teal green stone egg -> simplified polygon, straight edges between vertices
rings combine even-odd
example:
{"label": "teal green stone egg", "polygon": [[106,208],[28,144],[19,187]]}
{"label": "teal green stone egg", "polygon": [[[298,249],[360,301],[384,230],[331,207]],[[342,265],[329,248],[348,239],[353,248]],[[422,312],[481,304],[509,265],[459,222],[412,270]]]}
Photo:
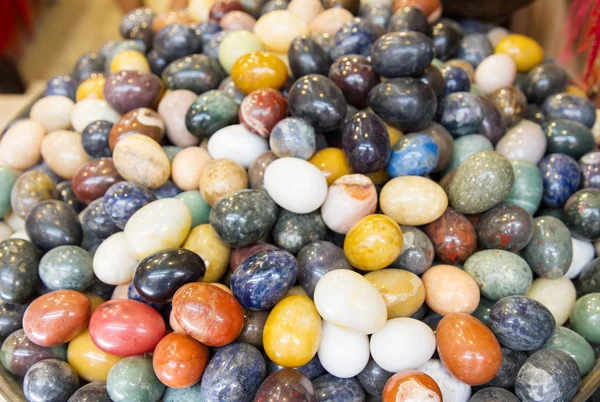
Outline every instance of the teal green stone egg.
{"label": "teal green stone egg", "polygon": [[595,145],[594,138],[589,128],[578,122],[569,120],[559,120],[550,121],[545,128],[547,140],[547,154],[556,153],[564,153],[576,159],[593,150]]}
{"label": "teal green stone egg", "polygon": [[51,290],[57,290],[66,289],[80,291],[84,290],[94,281],[94,274],[92,264],[92,258],[89,252],[77,246],[68,245],[54,248],[47,252],[40,261],[39,268],[39,276],[43,283]]}
{"label": "teal green stone egg", "polygon": [[513,185],[515,175],[510,161],[502,155],[494,151],[484,151],[472,155],[459,166],[448,187],[448,198],[452,207],[460,213],[473,214],[486,211],[502,202],[509,194]]}
{"label": "teal green stone egg", "polygon": [[538,208],[541,202],[543,194],[543,184],[541,172],[537,166],[531,162],[523,160],[511,160],[515,178],[513,186],[508,196],[504,202],[510,204],[516,205],[524,209],[533,215]]}
{"label": "teal green stone egg", "polygon": [[161,398],[165,389],[165,385],[160,382],[156,376],[153,369],[152,361],[142,356],[131,356],[123,359],[116,363],[111,369],[108,375],[106,385],[110,398],[115,402],[158,402]]}
{"label": "teal green stone egg", "polygon": [[485,324],[489,326],[489,318],[491,310],[495,304],[495,301],[490,300],[481,296],[479,304],[475,310],[471,315],[478,319]]}
{"label": "teal green stone egg", "polygon": [[593,348],[591,346],[583,337],[576,332],[566,327],[561,326],[556,328],[554,334],[546,344],[541,349],[556,349],[564,351],[574,358],[579,368],[581,376],[583,376],[590,372],[594,365],[595,361]]}
{"label": "teal green stone egg", "polygon": [[183,148],[178,146],[168,145],[170,146],[163,146],[162,148],[165,152],[170,162],[172,163],[174,158]]}
{"label": "teal green stone egg", "polygon": [[201,383],[199,382],[194,385],[189,387],[176,389],[174,388],[167,388],[163,397],[163,402],[202,402],[201,389]]}
{"label": "teal green stone egg", "polygon": [[462,268],[473,277],[479,286],[482,296],[491,300],[496,301],[507,296],[518,295],[524,295],[532,283],[532,273],[530,268],[526,261],[518,255],[504,250],[486,250],[477,252],[469,257]]}
{"label": "teal green stone egg", "polygon": [[454,140],[453,145],[454,150],[450,165],[448,167],[445,173],[447,173],[457,168],[468,158],[476,153],[483,151],[492,151],[494,148],[492,144],[485,136],[477,134],[472,134],[459,137]]}
{"label": "teal green stone egg", "polygon": [[566,225],[558,219],[550,216],[542,216],[534,219],[533,235],[531,240],[527,246],[523,249],[523,256],[533,271],[539,276],[550,279],[557,279],[563,276],[568,270],[571,264],[573,256],[573,249],[570,232]]}
{"label": "teal green stone egg", "polygon": [[209,219],[208,219],[211,207],[203,198],[200,192],[196,190],[191,191],[186,191],[177,195],[175,198],[177,198],[184,202],[188,207],[192,215],[192,228],[202,224],[205,224],[209,222]]}
{"label": "teal green stone egg", "polygon": [[186,126],[189,132],[195,136],[200,138],[209,137],[222,128],[237,123],[238,119],[238,107],[233,98],[223,91],[217,90],[212,90],[201,95],[191,106],[187,112],[185,120]]}
{"label": "teal green stone egg", "polygon": [[588,342],[595,343],[600,343],[600,293],[590,293],[577,300],[570,315],[570,323],[573,329],[574,330],[585,338]]}
{"label": "teal green stone egg", "polygon": [[0,166],[0,216],[4,216],[11,209],[11,205],[10,200],[11,190],[18,176],[17,174],[7,167]]}

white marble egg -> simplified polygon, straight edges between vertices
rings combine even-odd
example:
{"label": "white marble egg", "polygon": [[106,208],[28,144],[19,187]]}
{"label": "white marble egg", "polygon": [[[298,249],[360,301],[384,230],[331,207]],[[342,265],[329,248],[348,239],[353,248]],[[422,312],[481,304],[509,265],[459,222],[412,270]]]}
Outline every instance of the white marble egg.
{"label": "white marble egg", "polygon": [[212,135],[208,141],[207,149],[210,155],[214,159],[224,158],[232,160],[247,168],[263,153],[269,150],[267,139],[261,137],[251,132],[241,125],[232,125],[221,129]]}
{"label": "white marble egg", "polygon": [[362,334],[371,334],[384,327],[387,317],[387,309],[384,299],[377,289],[366,279],[362,275],[350,270],[333,270],[324,275],[317,283],[314,294],[315,305],[322,318],[331,323]]}
{"label": "white marble egg", "polygon": [[126,240],[124,232],[117,232],[103,241],[97,249],[93,258],[93,269],[95,274],[102,282],[112,285],[120,285],[132,281],[135,269],[137,265],[138,261],[134,256]]}
{"label": "white marble egg", "polygon": [[109,106],[108,103],[103,100],[92,98],[86,98],[76,103],[71,112],[71,123],[76,132],[81,132],[91,123],[98,120],[105,120],[114,123],[120,119],[120,114]]}
{"label": "white marble egg", "polygon": [[318,351],[318,356],[321,363],[326,370],[331,374],[340,378],[350,378],[355,376],[361,372],[367,364],[370,356],[368,336],[335,325],[323,320],[320,345]]}
{"label": "white marble egg", "polygon": [[436,345],[435,335],[429,326],[418,320],[411,318],[396,318],[387,321],[384,327],[371,336],[370,345],[371,354],[376,363],[385,370],[392,372],[396,372],[409,369],[415,369],[429,360],[435,351]]}
{"label": "white marble egg", "polygon": [[71,116],[73,108],[75,104],[72,100],[64,96],[52,95],[54,96],[46,96],[35,102],[30,111],[30,119],[37,122],[43,126],[47,132],[58,130],[67,130],[71,125]]}
{"label": "white marble egg", "polygon": [[517,69],[515,62],[509,55],[500,53],[498,54],[493,54],[484,59],[477,67],[475,73],[475,83],[484,93],[488,94],[500,88],[512,85],[516,77]]}
{"label": "white marble egg", "polygon": [[319,208],[326,199],[328,187],[324,174],[314,165],[302,159],[285,157],[278,159],[269,164],[266,169],[264,175],[264,188],[274,201],[281,207],[292,212],[300,214],[304,214],[312,212]]}
{"label": "white marble egg", "polygon": [[584,240],[580,240],[572,237],[573,255],[571,264],[565,276],[571,279],[577,278],[581,272],[586,264],[594,258],[595,254],[595,250],[594,246],[591,241]]}
{"label": "white marble egg", "polygon": [[544,156],[547,144],[547,138],[540,125],[525,119],[520,122],[509,129],[496,145],[495,150],[510,160],[527,160],[537,165]]}
{"label": "white marble egg", "polygon": [[471,387],[467,384],[462,382],[454,377],[438,359],[430,359],[430,360],[418,368],[418,370],[424,372],[434,379],[442,391],[443,401],[446,402],[468,402],[471,396]]}

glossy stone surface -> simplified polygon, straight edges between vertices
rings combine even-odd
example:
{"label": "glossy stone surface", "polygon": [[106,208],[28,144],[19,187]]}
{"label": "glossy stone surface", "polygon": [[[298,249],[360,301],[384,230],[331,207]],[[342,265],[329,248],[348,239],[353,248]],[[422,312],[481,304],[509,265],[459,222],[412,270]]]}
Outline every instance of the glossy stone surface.
{"label": "glossy stone surface", "polygon": [[103,402],[111,402],[110,398],[107,391],[105,382],[101,381],[96,381],[91,383],[87,384],[79,389],[69,398],[68,402],[86,402],[90,401]]}
{"label": "glossy stone surface", "polygon": [[439,159],[439,148],[436,142],[425,134],[416,133],[409,134],[401,138],[393,147],[387,170],[391,177],[412,175],[421,176],[426,176],[436,167]]}
{"label": "glossy stone surface", "polygon": [[461,26],[452,20],[446,18],[442,18],[431,26],[430,34],[432,38],[437,58],[443,61],[453,58],[457,54],[459,47],[462,34]]}
{"label": "glossy stone surface", "polygon": [[218,131],[208,139],[207,149],[210,155],[214,159],[229,159],[234,161],[247,168],[262,154],[268,150],[268,140],[253,133],[240,124],[225,127]]}
{"label": "glossy stone surface", "polygon": [[589,129],[582,124],[571,120],[551,120],[545,128],[548,141],[548,153],[564,153],[576,159],[593,150],[594,146],[594,139]]}
{"label": "glossy stone surface", "polygon": [[557,279],[564,275],[568,270],[572,260],[573,252],[573,248],[568,229],[566,225],[556,218],[548,216],[544,216],[534,219],[533,236],[531,241],[524,250],[524,256],[533,271],[539,276],[551,279]]}
{"label": "glossy stone surface", "polygon": [[54,76],[47,81],[44,93],[45,96],[57,95],[61,96],[65,96],[74,101],[75,100],[76,86],[75,80],[73,78],[69,73],[64,75],[58,75]]}
{"label": "glossy stone surface", "polygon": [[509,391],[501,388],[494,387],[490,387],[477,391],[469,400],[469,402],[517,402],[520,400],[516,396]]}
{"label": "glossy stone surface", "polygon": [[408,32],[393,32],[384,35],[375,42],[371,49],[371,55],[373,68],[378,75],[389,78],[393,78],[411,76],[417,76],[423,73],[434,57],[434,43],[426,36],[423,33],[407,31]]}
{"label": "glossy stone surface", "polygon": [[79,379],[76,372],[66,363],[56,359],[48,359],[39,362],[32,366],[25,376],[23,383],[23,392],[27,400],[32,402],[51,401],[67,401],[79,386]]}
{"label": "glossy stone surface", "polygon": [[454,151],[453,148],[453,141],[452,137],[444,127],[438,123],[433,122],[419,132],[426,134],[434,140],[438,146],[439,154],[438,163],[432,172],[438,172],[442,171],[448,167],[452,160]]}
{"label": "glossy stone surface", "polygon": [[195,54],[175,60],[166,67],[161,76],[167,88],[173,90],[185,89],[193,92],[197,94],[201,94],[210,90],[216,89],[225,76],[225,72],[217,61],[205,55]]}
{"label": "glossy stone surface", "polygon": [[543,195],[543,181],[540,169],[531,162],[518,160],[511,161],[515,178],[513,187],[504,202],[508,204],[519,206],[531,214],[535,213],[539,206]]}
{"label": "glossy stone surface", "polygon": [[40,346],[34,343],[27,337],[22,329],[17,329],[4,340],[0,354],[3,367],[12,374],[22,378],[34,364],[40,361],[48,359],[55,359],[66,360],[66,348],[62,346],[52,347],[48,347]]}
{"label": "glossy stone surface", "polygon": [[596,119],[596,113],[593,104],[588,100],[578,96],[565,93],[558,93],[547,97],[542,106],[545,117],[549,120],[563,119],[568,120],[572,120],[580,123],[589,128],[592,128]]}
{"label": "glossy stone surface", "polygon": [[319,360],[328,373],[340,378],[349,378],[355,376],[363,370],[369,359],[369,345],[368,336],[324,321],[318,353]]}
{"label": "glossy stone surface", "polygon": [[209,216],[210,221],[215,230],[224,241],[234,247],[238,247],[254,243],[269,231],[275,222],[277,217],[277,206],[273,201],[265,192],[257,190],[242,190],[220,200],[212,209]]}
{"label": "glossy stone surface", "polygon": [[267,377],[255,395],[256,400],[280,401],[299,402],[317,402],[317,394],[315,388],[310,380],[302,374],[296,370],[286,368],[275,372]]}
{"label": "glossy stone surface", "polygon": [[364,401],[365,392],[356,378],[342,379],[329,374],[325,375],[317,378],[313,382],[319,401],[327,401],[331,402],[341,400],[352,402]]}
{"label": "glossy stone surface", "polygon": [[[287,55],[289,60],[290,69],[294,77],[299,78],[311,74],[318,74],[327,76],[331,62],[329,54],[319,43],[314,37],[304,35],[295,38],[290,45]],[[300,4],[298,1],[296,4]]]}
{"label": "glossy stone surface", "polygon": [[58,184],[56,188],[58,195],[58,199],[64,202],[73,208],[77,213],[81,212],[85,208],[85,204],[78,200],[74,194],[72,190],[71,181],[65,181]]}
{"label": "glossy stone surface", "polygon": [[227,159],[216,159],[208,162],[202,169],[199,178],[199,183],[200,191],[205,201],[211,206],[221,199],[230,195],[239,190],[247,189],[248,185],[248,181],[245,169],[237,163]]}
{"label": "glossy stone surface", "polygon": [[346,22],[337,32],[334,37],[335,45],[330,51],[331,58],[334,60],[342,56],[350,54],[357,54],[363,56],[369,56],[371,48],[376,41],[383,33],[383,29],[365,18],[355,18]]}
{"label": "glossy stone surface", "polygon": [[433,222],[441,216],[446,209],[448,202],[446,195],[442,188],[437,183],[425,178],[414,176],[406,176],[394,178],[385,184],[380,193],[380,207],[383,213],[392,218],[401,225],[421,225]]}
{"label": "glossy stone surface", "polygon": [[492,101],[486,97],[482,96],[478,96],[478,100],[483,110],[483,118],[477,130],[479,132],[480,132],[494,144],[498,142],[505,133],[507,128],[500,111]]}
{"label": "glossy stone surface", "polygon": [[342,140],[344,149],[349,161],[355,172],[360,173],[374,173],[384,168],[387,164],[390,158],[391,150],[389,136],[386,128],[382,120],[375,114],[368,112],[361,112],[352,117],[344,126]]}
{"label": "glossy stone surface", "polygon": [[600,188],[600,183],[598,183],[600,179],[600,169],[597,167],[600,163],[600,153],[596,152],[591,152],[582,156],[579,162],[580,166],[582,170],[583,178],[583,187],[586,188],[592,187],[593,188]]}
{"label": "glossy stone surface", "polygon": [[442,76],[445,81],[444,89],[442,94],[446,95],[457,92],[466,92],[470,90],[471,86],[470,79],[466,71],[459,67],[451,65],[447,65],[440,70]]}
{"label": "glossy stone surface", "polygon": [[423,274],[431,265],[433,261],[435,251],[432,243],[428,236],[420,229],[410,226],[400,226],[403,233],[403,248],[400,255],[391,265],[393,267],[401,268],[417,275]]}
{"label": "glossy stone surface", "polygon": [[[239,57],[233,66],[231,73],[232,79],[236,86],[246,93],[250,93],[260,89],[271,89],[278,90],[284,85],[287,79],[287,68],[284,62],[274,55],[266,52],[252,52]],[[221,45],[221,52],[225,48]]]}
{"label": "glossy stone surface", "polygon": [[102,197],[90,203],[79,215],[79,219],[83,230],[84,236],[82,243],[82,247],[87,249],[118,232],[119,228],[115,225],[114,225],[105,212]]}
{"label": "glossy stone surface", "polygon": [[321,214],[327,227],[336,232],[344,234],[348,232],[353,225],[361,218],[367,215],[374,213],[377,205],[377,197],[376,190],[372,182],[368,177],[357,174],[352,175],[344,175],[338,179],[329,187],[327,197],[321,208]]}
{"label": "glossy stone surface", "polygon": [[506,389],[513,389],[518,372],[521,367],[528,357],[527,353],[510,349],[505,347],[501,347],[502,355],[502,364],[499,371],[494,378],[484,385],[494,387],[498,387]]}
{"label": "glossy stone surface", "polygon": [[258,134],[263,137],[268,137],[276,124],[286,116],[287,112],[287,102],[284,96],[279,92],[269,88],[255,91],[249,94],[241,104],[239,113],[240,121],[243,125],[253,132]]}
{"label": "glossy stone surface", "polygon": [[538,301],[548,308],[555,318],[557,325],[562,325],[567,321],[576,301],[576,293],[575,286],[567,276],[556,279],[537,278],[525,295]]}
{"label": "glossy stone surface", "polygon": [[484,111],[477,97],[467,92],[455,92],[444,97],[439,106],[437,113],[437,119],[449,132],[455,135],[463,135],[476,133],[479,126],[483,122]]}
{"label": "glossy stone surface", "polygon": [[572,232],[588,240],[594,240],[600,237],[600,190],[592,188],[588,188],[579,191],[572,195],[566,202],[564,206],[564,221]]}
{"label": "glossy stone surface", "polygon": [[476,281],[468,274],[460,269],[450,265],[436,265],[425,272],[422,277],[426,292],[426,303],[432,310],[441,315],[446,315],[454,312],[458,312],[470,314],[476,309],[480,299],[479,288]]}
{"label": "glossy stone surface", "polygon": [[41,124],[28,119],[23,119],[12,126],[0,137],[0,158],[3,162],[3,165],[14,170],[24,170],[32,167],[40,161],[41,157],[40,151],[41,143],[45,134],[45,130]]}
{"label": "glossy stone surface", "polygon": [[55,200],[49,200],[38,204],[37,206],[33,208],[27,217],[25,224],[25,228],[28,236],[34,244],[44,251],[60,246],[73,245],[78,245],[81,243],[83,234],[82,227],[74,210],[67,204],[63,202]]}
{"label": "glossy stone surface", "polygon": [[295,214],[283,209],[273,229],[272,236],[276,246],[293,254],[297,254],[301,248],[310,243],[324,238],[326,234],[327,229],[319,212],[315,212],[308,214]]}
{"label": "glossy stone surface", "polygon": [[186,283],[201,281],[206,270],[204,262],[198,255],[191,251],[184,249],[170,249],[153,254],[140,261],[136,268],[133,280],[133,284],[140,295],[143,299],[151,302],[160,303],[168,302],[177,290]]}
{"label": "glossy stone surface", "polygon": [[158,112],[165,124],[167,138],[174,144],[180,146],[188,146],[197,145],[199,140],[188,131],[185,122],[186,113],[198,96],[192,91],[181,89],[183,90],[172,90],[165,94],[158,105]]}
{"label": "glossy stone surface", "polygon": [[244,326],[236,341],[238,341],[250,344],[258,348],[263,347],[263,335],[265,326],[269,313],[268,311],[255,311],[247,309],[246,308],[244,316]]}
{"label": "glossy stone surface", "polygon": [[73,131],[65,130],[56,130],[46,135],[43,140],[41,146],[41,153],[45,164],[60,177],[65,179],[69,179],[90,159],[82,146],[81,138],[80,134]]}
{"label": "glossy stone surface", "polygon": [[90,320],[90,335],[96,345],[102,350],[108,353],[120,356],[132,356],[152,351],[165,334],[165,325],[161,315],[155,310],[146,304],[133,300],[112,300],[104,303],[95,310]]}
{"label": "glossy stone surface", "polygon": [[594,365],[594,354],[591,345],[580,335],[574,331],[568,328],[560,326],[556,328],[554,335],[550,339],[543,347],[543,349],[554,349],[561,350],[569,354],[577,363],[581,376],[584,376],[590,372]]}
{"label": "glossy stone surface", "polygon": [[16,178],[13,185],[7,190],[10,195],[10,207],[24,220],[34,207],[43,201],[57,198],[57,193],[53,182],[49,175],[41,171],[33,170],[24,173]]}
{"label": "glossy stone surface", "polygon": [[193,228],[199,225],[208,223],[208,219],[211,207],[206,202],[199,191],[186,191],[175,196],[182,201],[188,206],[192,215],[192,228]]}
{"label": "glossy stone surface", "polygon": [[9,335],[18,329],[22,327],[22,319],[27,306],[26,304],[21,304],[7,303],[3,301],[0,304],[0,337],[5,340]]}
{"label": "glossy stone surface", "polygon": [[157,189],[168,181],[170,174],[170,162],[166,154],[158,143],[146,136],[138,134],[132,134],[119,141],[115,147],[113,155],[115,168],[120,175],[125,179],[151,189]]}
{"label": "glossy stone surface", "polygon": [[85,250],[76,246],[60,246],[51,250],[42,257],[39,267],[39,274],[43,284],[47,286],[50,290],[68,289],[72,290],[83,291],[92,283],[94,276],[92,266],[92,259],[89,253]]}
{"label": "glossy stone surface", "polygon": [[554,318],[548,309],[538,302],[525,296],[510,296],[502,299],[496,303],[490,314],[490,327],[501,344],[512,349],[525,351],[538,349],[549,340],[553,333],[556,325]]}
{"label": "glossy stone surface", "polygon": [[306,296],[300,295],[292,295],[281,300],[269,314],[264,327],[263,344],[267,356],[275,363],[285,367],[298,367],[309,363],[317,353],[321,339],[321,323],[319,315],[314,303]]}
{"label": "glossy stone surface", "polygon": [[[241,332],[244,320],[243,311],[241,306],[234,297],[223,290],[211,285],[202,283],[192,283],[182,286],[173,297],[173,308],[176,319],[186,333],[208,346],[223,346],[232,342]],[[196,315],[198,310],[206,311],[205,315]]]}
{"label": "glossy stone surface", "polygon": [[260,352],[254,347],[244,343],[237,342],[220,349],[209,362],[201,382],[201,397],[208,402],[215,402],[225,400],[251,401],[254,394],[258,389],[266,374],[265,362]]}
{"label": "glossy stone surface", "polygon": [[156,200],[154,194],[142,186],[132,182],[121,181],[111,186],[104,195],[103,200],[104,209],[106,214],[113,223],[121,229],[124,229],[127,222],[131,217],[136,212],[141,208],[151,202]]}
{"label": "glossy stone surface", "polygon": [[115,123],[111,130],[109,138],[109,145],[111,150],[114,150],[116,143],[121,139],[132,134],[141,134],[149,137],[160,143],[164,135],[165,127],[161,117],[153,110],[146,108],[138,108],[125,113],[120,120]]}
{"label": "glossy stone surface", "polygon": [[298,281],[310,297],[312,297],[317,283],[323,275],[330,271],[337,269],[352,269],[342,249],[329,242],[323,241],[317,241],[309,244],[302,248],[299,253],[297,258],[299,267],[298,276]]}
{"label": "glossy stone surface", "polygon": [[108,103],[113,109],[122,114],[137,108],[146,107],[150,107],[156,102],[160,95],[162,90],[162,86],[160,81],[157,77],[150,73],[133,71],[120,71],[112,74],[108,77],[104,86],[104,97]]}
{"label": "glossy stone surface", "polygon": [[416,78],[394,78],[386,81],[375,86],[370,92],[368,97],[368,101],[373,111],[387,123],[405,132],[414,132],[422,129],[428,125],[435,115],[438,104],[435,94],[431,88]]}
{"label": "glossy stone surface", "polygon": [[502,356],[500,346],[493,333],[479,320],[463,313],[448,315],[441,320],[437,328],[436,336],[438,352],[443,363],[456,378],[470,385],[478,385],[488,382],[498,373],[502,362]]}
{"label": "glossy stone surface", "polygon": [[155,350],[153,356],[153,368],[159,380],[164,384],[172,388],[183,388],[191,386],[199,381],[209,360],[209,352],[208,348],[189,336],[176,333],[171,333],[166,336],[160,341]]}
{"label": "glossy stone surface", "polygon": [[530,214],[519,206],[507,204],[501,204],[486,212],[482,217],[477,228],[478,243],[480,248],[491,249],[499,249],[513,252],[517,252],[523,249],[530,241],[533,235],[534,222]]}
{"label": "glossy stone surface", "polygon": [[373,214],[364,217],[357,221],[347,234],[344,243],[344,251],[351,265],[362,270],[372,271],[384,268],[389,265],[401,254],[403,238],[401,230],[398,224],[393,220],[385,215]]}
{"label": "glossy stone surface", "polygon": [[292,287],[296,279],[298,271],[298,264],[292,254],[282,250],[266,250],[247,258],[237,267],[232,276],[231,287],[234,295],[243,307],[255,310],[265,310],[274,306]]}
{"label": "glossy stone surface", "polygon": [[210,224],[201,224],[191,230],[182,247],[194,252],[200,256],[206,265],[206,271],[204,275],[203,281],[208,283],[218,281],[226,271],[230,255],[230,248],[218,235]]}
{"label": "glossy stone surface", "polygon": [[446,171],[449,172],[457,168],[467,159],[471,156],[479,152],[486,151],[492,151],[494,148],[492,144],[485,136],[477,134],[470,134],[461,136],[455,139],[453,143],[453,152],[451,156],[451,159]]}
{"label": "glossy stone surface", "polygon": [[320,315],[327,321],[333,324],[347,328],[360,333],[367,334],[375,332],[384,326],[387,315],[387,311],[384,299],[374,286],[366,279],[359,274],[349,270],[332,270],[325,274],[317,284],[314,295],[315,304]]}
{"label": "glossy stone surface", "polygon": [[197,137],[209,137],[220,129],[237,122],[238,107],[232,98],[223,91],[213,90],[204,93],[194,101],[188,110],[185,119],[186,128],[192,134]]}
{"label": "glossy stone surface", "polygon": [[74,338],[68,345],[67,354],[67,358],[69,363],[79,376],[86,381],[106,381],[109,371],[122,357],[113,355],[100,350],[94,343],[87,329]]}
{"label": "glossy stone surface", "polygon": [[436,259],[444,263],[453,264],[462,264],[474,253],[477,247],[477,239],[475,230],[473,226],[465,216],[452,208],[447,208],[439,218],[423,227],[423,230],[430,239],[435,251]]}
{"label": "glossy stone surface", "polygon": [[492,92],[489,96],[490,98],[499,109],[505,122],[507,127],[513,126],[519,122],[525,117],[527,102],[527,100],[519,88],[512,86],[507,86],[509,87],[500,88]]}
{"label": "glossy stone surface", "polygon": [[334,62],[329,70],[329,77],[342,91],[347,102],[357,107],[362,107],[366,106],[368,93],[379,81],[371,64],[366,57],[358,55],[347,55],[341,57]]}
{"label": "glossy stone surface", "polygon": [[72,188],[75,195],[79,200],[87,204],[99,198],[103,197],[106,191],[114,184],[122,180],[116,169],[112,158],[101,158],[92,160],[84,165],[75,175],[72,179]]}
{"label": "glossy stone surface", "polygon": [[568,78],[566,73],[562,66],[554,62],[542,63],[530,70],[521,88],[529,101],[538,104],[542,104],[547,97],[559,93],[564,92],[567,86]]}
{"label": "glossy stone surface", "polygon": [[152,364],[151,360],[141,356],[132,356],[119,361],[111,370],[108,376],[106,386],[111,400],[115,402],[158,402],[163,394],[165,387],[158,379],[153,370]]}
{"label": "glossy stone surface", "polygon": [[514,183],[514,174],[511,164],[504,156],[492,151],[484,151],[470,157],[457,169],[454,177],[450,183],[448,191],[448,198],[453,208],[459,212],[469,214],[483,212],[502,202],[508,195]]}
{"label": "glossy stone surface", "polygon": [[71,340],[83,330],[87,325],[91,313],[89,300],[81,293],[70,290],[60,290],[51,292],[37,298],[30,304],[25,313],[23,320],[23,328],[28,338],[32,341],[41,346],[58,346]]}
{"label": "glossy stone surface", "polygon": [[288,117],[281,120],[272,128],[270,135],[269,144],[273,154],[278,157],[293,157],[307,160],[312,157],[316,149],[316,135],[314,129],[305,120],[295,117]]}
{"label": "glossy stone surface", "polygon": [[464,263],[464,270],[472,276],[477,282],[484,297],[494,301],[502,299],[504,297],[515,295],[523,295],[531,285],[532,279],[532,273],[526,261],[518,255],[502,250],[484,250],[474,254]]}
{"label": "glossy stone surface", "polygon": [[516,381],[515,388],[516,394],[519,400],[526,402],[534,401],[540,398],[547,400],[568,401],[574,396],[577,391],[579,385],[580,379],[579,371],[575,360],[566,353],[560,350],[547,349],[539,351],[534,354],[527,360],[519,371]]}

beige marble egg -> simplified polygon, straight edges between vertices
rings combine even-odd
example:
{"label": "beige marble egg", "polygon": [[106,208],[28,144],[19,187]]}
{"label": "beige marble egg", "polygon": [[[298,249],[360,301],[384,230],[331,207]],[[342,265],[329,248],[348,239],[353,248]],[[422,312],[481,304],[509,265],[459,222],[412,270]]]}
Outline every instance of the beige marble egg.
{"label": "beige marble egg", "polygon": [[287,52],[290,45],[294,38],[308,33],[308,25],[300,16],[287,10],[275,10],[264,15],[258,20],[254,26],[254,33],[259,37],[262,42],[270,51],[283,53]]}
{"label": "beige marble egg", "polygon": [[41,145],[41,153],[43,158],[46,163],[56,174],[65,179],[71,179],[83,165],[91,159],[83,148],[80,134],[72,131],[64,130],[58,130],[49,133],[44,138]]}
{"label": "beige marble egg", "polygon": [[170,164],[169,159],[162,147],[154,140],[146,136],[138,134],[134,134],[121,139],[115,147],[113,154],[113,162],[118,172],[125,180],[134,182],[148,188],[155,189],[163,185],[170,178]]}
{"label": "beige marble egg", "polygon": [[198,145],[200,139],[192,135],[187,129],[185,123],[185,118],[187,111],[198,96],[191,91],[181,89],[167,92],[161,100],[158,106],[158,112],[165,122],[166,128],[166,134],[168,138],[174,145],[184,147]]}
{"label": "beige marble egg", "polygon": [[306,23],[310,23],[323,9],[323,7],[320,0],[292,0],[289,4],[287,10],[300,16]]}
{"label": "beige marble egg", "polygon": [[257,20],[249,14],[242,11],[235,10],[229,12],[225,14],[219,22],[219,25],[225,30],[243,30],[252,31]]}
{"label": "beige marble egg", "polygon": [[353,18],[353,16],[351,12],[343,8],[330,8],[317,15],[313,20],[309,22],[309,31],[312,33],[326,33],[334,36],[337,32],[345,23]]}
{"label": "beige marble egg", "polygon": [[192,190],[198,190],[201,172],[204,168],[212,159],[206,150],[206,149],[198,147],[188,147],[179,152],[172,161],[172,178],[174,183],[181,189],[185,191]]}
{"label": "beige marble egg", "polygon": [[75,104],[72,100],[64,96],[54,95],[56,96],[46,96],[37,101],[32,107],[30,113],[30,119],[37,122],[42,125],[47,132],[58,130],[65,130],[71,127],[71,116],[72,110]]}
{"label": "beige marble egg", "polygon": [[202,196],[207,203],[212,206],[219,200],[235,191],[248,188],[248,177],[245,169],[240,164],[228,159],[215,159],[208,163],[202,170],[199,182],[199,186]]}
{"label": "beige marble egg", "polygon": [[0,159],[3,165],[15,170],[24,170],[34,166],[41,160],[41,143],[46,132],[43,126],[39,123],[32,120],[24,120],[17,123],[6,132],[0,140]]}

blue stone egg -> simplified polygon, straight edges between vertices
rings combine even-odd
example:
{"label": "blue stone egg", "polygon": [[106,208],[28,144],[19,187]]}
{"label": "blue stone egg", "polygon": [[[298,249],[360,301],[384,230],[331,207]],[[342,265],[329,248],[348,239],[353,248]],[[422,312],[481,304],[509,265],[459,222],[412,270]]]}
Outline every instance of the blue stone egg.
{"label": "blue stone egg", "polygon": [[123,181],[112,185],[107,191],[104,196],[104,208],[106,213],[111,221],[120,228],[124,229],[127,222],[134,213],[144,206],[157,199],[152,192],[144,187],[135,183]]}
{"label": "blue stone egg", "polygon": [[231,288],[234,295],[243,307],[255,310],[264,310],[272,307],[285,296],[295,283],[298,272],[298,263],[292,254],[283,250],[265,250],[244,260],[233,273],[231,283]]}
{"label": "blue stone egg", "polygon": [[252,401],[266,374],[266,366],[265,361],[259,350],[253,346],[245,343],[235,342],[219,349],[210,361],[205,370],[201,382],[201,400],[205,402],[216,402],[229,401],[248,402]]}
{"label": "blue stone egg", "polygon": [[372,45],[384,32],[383,28],[366,19],[360,18],[354,18],[339,29],[335,36],[335,46],[331,50],[331,59],[335,60],[344,55],[349,54],[356,54],[369,57]]}
{"label": "blue stone egg", "polygon": [[468,75],[466,71],[459,67],[455,66],[444,66],[440,71],[443,77],[445,82],[444,91],[444,96],[452,93],[459,92],[469,92],[471,87],[471,83]]}
{"label": "blue stone egg", "polygon": [[438,145],[432,138],[425,134],[417,133],[413,133],[405,136],[400,139],[393,148],[390,160],[387,166],[387,170],[391,177],[406,176],[412,175],[415,176],[426,176],[435,168],[438,162],[440,154]]}
{"label": "blue stone egg", "polygon": [[539,167],[542,174],[543,182],[543,196],[542,201],[543,205],[552,208],[562,206],[570,196],[576,192],[579,187],[581,179],[581,169],[576,160],[565,154],[549,154],[539,163]]}
{"label": "blue stone egg", "polygon": [[67,97],[74,101],[76,98],[76,94],[77,86],[72,76],[70,75],[57,75],[47,80],[44,96],[58,95]]}
{"label": "blue stone egg", "polygon": [[128,289],[128,294],[127,292],[128,299],[138,301],[147,305],[151,307],[160,312],[160,311],[166,304],[150,302],[142,298],[141,296],[135,288],[133,282],[133,281],[129,284]]}
{"label": "blue stone egg", "polygon": [[[327,372],[320,362],[319,358],[317,354],[309,361],[309,362],[302,366],[294,368],[305,376],[312,381],[314,379],[327,374]],[[267,358],[266,365],[267,363],[267,375],[269,375],[284,368],[284,367],[277,364]]]}
{"label": "blue stone egg", "polygon": [[326,374],[312,381],[316,391],[319,401],[326,402],[335,402],[339,401],[350,402],[361,402],[365,400],[365,392],[360,382],[355,377],[347,378],[339,378],[330,374]]}
{"label": "blue stone egg", "polygon": [[494,53],[494,49],[486,34],[484,33],[470,33],[461,40],[458,51],[457,57],[470,63],[475,69],[479,64],[480,62],[487,57]]}
{"label": "blue stone egg", "polygon": [[444,97],[440,103],[437,113],[438,120],[452,135],[464,135],[477,133],[478,129],[484,118],[484,110],[477,96],[468,92],[455,92]]}
{"label": "blue stone egg", "polygon": [[565,93],[560,93],[549,96],[543,103],[542,108],[544,114],[547,120],[555,120],[560,119],[576,121],[592,129],[596,119],[596,110],[592,102],[588,100],[578,96]]}
{"label": "blue stone egg", "polygon": [[167,182],[157,189],[153,190],[153,194],[155,195],[156,199],[170,198],[174,198],[179,194],[183,192],[173,181],[169,180]]}

